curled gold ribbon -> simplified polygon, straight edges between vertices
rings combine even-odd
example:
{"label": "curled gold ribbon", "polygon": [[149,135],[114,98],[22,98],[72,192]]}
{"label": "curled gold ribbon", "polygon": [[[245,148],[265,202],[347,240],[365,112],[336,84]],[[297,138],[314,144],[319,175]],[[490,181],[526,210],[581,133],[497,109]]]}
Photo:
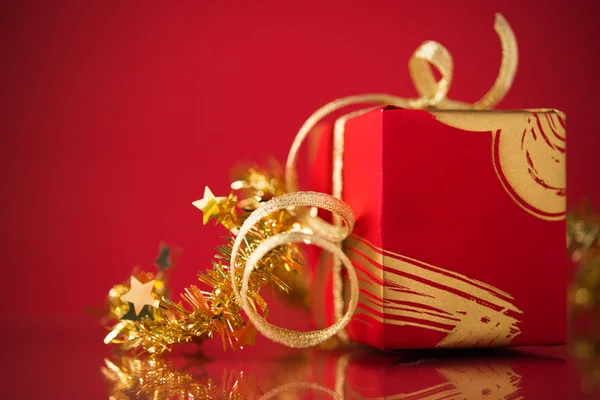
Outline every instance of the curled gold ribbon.
{"label": "curled gold ribbon", "polygon": [[[342,116],[335,121],[333,136],[333,196],[314,192],[298,192],[296,165],[299,150],[306,137],[319,122],[332,113],[346,107],[359,104],[369,104],[373,106],[389,105],[409,109],[421,109],[434,108],[479,110],[492,108],[502,100],[512,85],[518,64],[518,49],[515,36],[509,24],[501,14],[496,14],[494,27],[501,41],[502,59],[497,79],[487,93],[479,100],[472,104],[452,100],[447,98],[453,75],[453,60],[448,50],[438,42],[426,41],[414,52],[409,61],[409,73],[420,97],[410,99],[382,93],[373,93],[350,96],[334,100],[315,111],[300,128],[291,146],[286,163],[285,174],[286,189],[289,193],[266,203],[252,213],[242,226],[234,242],[230,264],[230,273],[236,298],[258,331],[272,340],[293,347],[308,347],[320,343],[338,333],[345,339],[344,328],[354,313],[358,299],[358,284],[354,268],[341,248],[341,243],[350,233],[354,225],[354,216],[349,206],[341,200],[343,185],[342,177],[345,123],[348,119],[367,112],[373,108],[365,108]],[[280,245],[302,241],[310,242],[334,254],[333,283],[335,322],[327,328],[310,332],[297,332],[274,326],[262,318],[251,305],[246,296],[250,276],[257,262],[269,251]],[[246,262],[242,282],[235,282],[236,258],[245,236],[255,223],[274,211],[294,206],[305,230],[282,233],[266,240],[258,246]],[[342,290],[341,269],[342,265],[347,269],[350,280],[350,296],[347,312],[343,314],[344,304]],[[333,225],[313,215],[301,207],[313,207],[333,212]],[[432,66],[439,71],[441,77],[437,82],[432,71]]]}
{"label": "curled gold ribbon", "polygon": [[[264,204],[256,210],[249,216],[241,227],[232,248],[232,253],[229,272],[233,283],[233,289],[236,296],[250,320],[259,332],[273,341],[284,344],[290,347],[311,347],[326,340],[341,331],[349,321],[355,310],[358,298],[358,278],[351,262],[336,243],[346,238],[352,230],[354,225],[354,214],[347,204],[327,194],[314,192],[296,192],[283,195]],[[350,300],[347,312],[331,326],[325,329],[308,332],[299,332],[275,326],[266,321],[252,306],[246,296],[251,273],[259,260],[271,250],[281,245],[300,242],[312,243],[336,255],[347,269],[350,280]],[[345,226],[330,230],[323,230],[319,235],[298,230],[282,233],[269,238],[264,241],[252,252],[245,265],[240,290],[235,279],[235,268],[237,255],[246,235],[258,221],[275,211],[292,207],[301,207],[304,206],[317,207],[332,212],[344,221]]]}

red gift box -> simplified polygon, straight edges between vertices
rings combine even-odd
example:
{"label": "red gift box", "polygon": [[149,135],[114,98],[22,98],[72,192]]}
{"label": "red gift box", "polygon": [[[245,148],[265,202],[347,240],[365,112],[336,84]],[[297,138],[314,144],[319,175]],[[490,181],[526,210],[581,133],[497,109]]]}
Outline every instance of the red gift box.
{"label": "red gift box", "polygon": [[[554,110],[510,111],[472,111],[410,110],[383,106],[346,122],[343,161],[343,200],[351,206],[356,216],[356,225],[351,237],[344,242],[344,249],[357,269],[360,283],[360,297],[356,313],[346,329],[351,340],[383,349],[454,347],[476,347],[561,344],[566,342],[565,133],[564,115]],[[312,163],[313,190],[331,193],[332,132],[326,128],[318,140]],[[323,324],[332,322],[331,294],[317,300],[316,309],[323,314]]]}

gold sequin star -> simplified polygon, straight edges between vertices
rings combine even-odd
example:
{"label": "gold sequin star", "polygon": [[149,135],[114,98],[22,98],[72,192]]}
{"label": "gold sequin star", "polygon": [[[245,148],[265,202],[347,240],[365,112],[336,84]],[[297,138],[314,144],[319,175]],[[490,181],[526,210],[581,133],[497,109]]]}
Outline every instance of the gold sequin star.
{"label": "gold sequin star", "polygon": [[219,214],[219,209],[218,204],[226,199],[226,197],[215,197],[211,190],[206,185],[203,198],[192,203],[192,204],[203,212],[203,223],[206,224],[211,217]]}
{"label": "gold sequin star", "polygon": [[132,286],[128,292],[121,296],[121,300],[127,302],[132,303],[134,307],[136,316],[141,313],[145,305],[158,307],[159,301],[152,296],[152,292],[155,280],[142,284],[139,280],[132,276],[130,281]]}

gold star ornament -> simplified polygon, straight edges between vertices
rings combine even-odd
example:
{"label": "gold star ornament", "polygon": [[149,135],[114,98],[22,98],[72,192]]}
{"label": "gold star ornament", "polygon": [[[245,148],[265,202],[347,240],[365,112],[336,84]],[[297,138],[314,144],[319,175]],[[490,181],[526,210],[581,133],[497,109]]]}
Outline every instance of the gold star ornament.
{"label": "gold star ornament", "polygon": [[133,304],[136,315],[140,314],[145,306],[153,306],[157,308],[159,304],[159,301],[153,297],[152,292],[155,280],[152,280],[146,283],[141,283],[139,280],[132,276],[130,281],[132,286],[128,292],[121,296],[121,300]]}
{"label": "gold star ornament", "polygon": [[203,212],[203,223],[206,224],[211,217],[219,214],[219,204],[227,198],[225,197],[215,197],[211,190],[206,185],[203,198],[192,203],[192,204]]}

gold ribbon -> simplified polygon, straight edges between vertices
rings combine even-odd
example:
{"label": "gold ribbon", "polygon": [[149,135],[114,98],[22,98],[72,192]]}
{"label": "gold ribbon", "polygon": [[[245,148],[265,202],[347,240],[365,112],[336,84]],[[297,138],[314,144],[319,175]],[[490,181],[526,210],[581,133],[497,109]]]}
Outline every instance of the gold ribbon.
{"label": "gold ribbon", "polygon": [[[373,108],[367,108],[344,115],[335,121],[333,136],[333,196],[322,193],[298,191],[296,165],[299,149],[311,130],[323,119],[335,111],[352,105],[369,104],[373,106],[390,105],[408,109],[423,109],[432,108],[481,110],[492,108],[501,101],[511,87],[518,65],[518,50],[515,36],[510,26],[501,14],[496,14],[494,27],[501,41],[502,59],[497,79],[488,92],[478,101],[472,104],[452,100],[447,98],[453,75],[453,60],[447,49],[439,43],[427,40],[415,51],[409,61],[409,72],[420,97],[411,99],[380,93],[355,95],[334,100],[315,111],[300,128],[293,142],[288,155],[285,172],[287,194],[266,203],[253,212],[241,227],[233,246],[230,264],[230,273],[236,298],[258,331],[272,340],[293,347],[308,347],[318,344],[339,333],[341,338],[345,338],[344,328],[351,319],[358,301],[358,282],[355,269],[341,248],[341,244],[353,230],[354,216],[349,206],[341,200],[343,185],[342,179],[345,123],[348,119],[367,112]],[[246,296],[250,276],[257,262],[269,251],[281,245],[299,242],[312,243],[334,254],[333,285],[335,321],[329,328],[308,332],[291,331],[268,323],[252,306]],[[262,242],[245,263],[241,291],[235,279],[236,259],[245,236],[259,220],[273,212],[288,207],[297,209],[301,228],[274,236]],[[341,268],[343,264],[349,274],[350,294],[348,308],[345,314],[342,292]],[[306,206],[333,212],[334,220],[331,224],[308,212]],[[437,82],[432,71],[432,66],[436,68],[442,77]]]}
{"label": "gold ribbon", "polygon": [[[350,260],[335,243],[339,243],[347,237],[354,227],[354,216],[352,211],[346,203],[327,194],[314,192],[296,192],[286,194],[267,202],[252,213],[246,220],[241,227],[232,248],[232,253],[229,272],[233,283],[233,290],[238,300],[251,321],[259,332],[273,341],[284,344],[290,347],[310,347],[322,342],[335,335],[348,323],[356,308],[358,297],[358,278]],[[272,249],[285,244],[299,242],[312,243],[332,253],[340,259],[342,264],[346,267],[350,280],[350,300],[347,312],[331,326],[325,329],[308,332],[298,332],[275,326],[266,321],[252,306],[246,297],[250,275],[258,261]],[[235,270],[237,255],[245,236],[259,220],[275,211],[292,207],[304,207],[317,207],[332,212],[344,222],[345,226],[336,226],[335,229],[325,230],[316,234],[308,230],[303,231],[299,230],[282,233],[269,238],[262,242],[252,253],[246,262],[240,290],[235,279]]]}

